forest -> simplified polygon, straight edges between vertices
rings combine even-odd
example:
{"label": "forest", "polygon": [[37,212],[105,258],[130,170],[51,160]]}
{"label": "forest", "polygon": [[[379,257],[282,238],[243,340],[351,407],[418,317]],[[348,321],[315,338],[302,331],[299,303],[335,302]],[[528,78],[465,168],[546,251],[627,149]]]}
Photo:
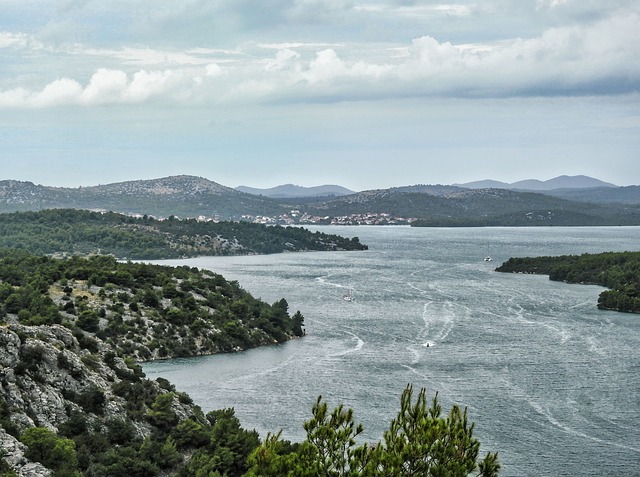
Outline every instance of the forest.
{"label": "forest", "polygon": [[511,258],[499,267],[495,271],[511,273],[528,273],[549,275],[550,280],[572,283],[597,285],[609,288],[600,294],[597,304],[598,308],[623,312],[640,313],[640,252],[604,252],[606,253],[559,256],[554,257],[548,256],[529,258]]}
{"label": "forest", "polygon": [[110,256],[74,257],[62,259],[34,255],[29,252],[5,249],[0,251],[0,322],[34,325],[61,324],[76,331],[80,340],[88,332],[110,344],[122,355],[140,360],[208,354],[245,349],[267,344],[279,343],[303,334],[304,318],[299,311],[290,317],[287,302],[283,299],[271,305],[254,298],[236,283],[225,280],[221,275],[188,267],[170,267],[130,262],[119,262]]}
{"label": "forest", "polygon": [[165,220],[158,220],[148,216],[135,217],[109,212],[96,212],[72,209],[49,209],[36,212],[18,212],[0,215],[0,247],[18,248],[42,255],[77,255],[96,254],[111,255],[122,259],[143,260],[179,258],[207,255],[234,255],[265,254],[302,251],[366,250],[367,246],[360,243],[357,237],[350,239],[336,235],[310,231],[300,227],[269,226],[245,222],[225,222],[199,221],[195,219],[179,219],[173,216]]}

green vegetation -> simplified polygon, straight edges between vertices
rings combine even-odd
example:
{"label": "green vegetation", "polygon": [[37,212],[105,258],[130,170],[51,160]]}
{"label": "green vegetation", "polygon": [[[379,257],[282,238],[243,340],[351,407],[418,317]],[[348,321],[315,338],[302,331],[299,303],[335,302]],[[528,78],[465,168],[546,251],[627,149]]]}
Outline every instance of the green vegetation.
{"label": "green vegetation", "polygon": [[178,417],[173,409],[173,403],[178,397],[174,391],[157,394],[143,380],[129,385],[133,387],[137,385],[151,392],[145,397],[151,409],[146,416],[146,425],[151,426],[153,432],[147,437],[140,437],[129,419],[115,418],[91,422],[84,414],[74,414],[60,430],[58,437],[51,431],[35,427],[27,429],[20,439],[28,446],[28,456],[54,471],[54,477],[63,476],[121,477],[128,475],[147,477],[170,475],[179,477],[198,476],[240,477],[248,471],[247,457],[259,444],[257,432],[244,430],[232,409],[213,411],[204,416],[198,408],[193,408],[193,413],[187,418],[178,423]]}
{"label": "green vegetation", "polygon": [[438,227],[473,226],[535,226],[640,225],[640,204],[591,204],[566,200],[544,194],[497,189],[459,190],[454,189],[440,192],[432,189],[432,193],[414,192],[414,188],[404,188],[364,192],[320,203],[312,203],[300,208],[313,215],[335,217],[358,213],[379,212],[388,213],[395,217],[411,217],[420,219],[412,222],[412,226]]}
{"label": "green vegetation", "polygon": [[52,187],[11,180],[0,181],[0,211],[7,212],[65,208],[97,210],[109,210],[126,214],[147,214],[159,217],[167,217],[173,214],[180,217],[217,216],[226,220],[239,220],[243,214],[272,216],[288,212],[290,208],[273,199],[242,193],[208,180],[192,176],[173,176],[151,180],[132,181],[96,186],[73,188]]}
{"label": "green vegetation", "polygon": [[100,254],[132,259],[155,259],[178,258],[208,255],[231,255],[264,254],[299,251],[363,250],[367,248],[356,238],[350,239],[296,227],[269,226],[244,222],[206,222],[193,219],[180,220],[172,216],[166,220],[158,220],[148,217],[137,218],[109,212],[102,213],[71,209],[51,209],[38,212],[19,212],[8,214],[0,214],[0,247],[18,248],[42,255],[77,255]]}
{"label": "green vegetation", "polygon": [[598,254],[588,254],[552,257],[520,258],[511,258],[495,270],[501,272],[547,274],[551,280],[562,281],[569,283],[575,283],[599,285],[611,289],[601,292],[598,301],[598,308],[626,312],[640,313],[640,252],[609,252]]}
{"label": "green vegetation", "polygon": [[[134,181],[90,187],[70,188],[57,188],[16,181],[0,181],[0,212],[9,212],[50,209],[70,209],[108,210],[126,214],[145,214],[161,217],[178,216],[183,218],[203,216],[238,221],[244,216],[279,218],[289,214],[288,220],[298,220],[304,216],[313,216],[314,223],[330,223],[332,219],[357,214],[388,214],[396,218],[416,218],[421,220],[413,225],[434,227],[445,226],[640,225],[640,207],[637,189],[610,188],[604,193],[607,197],[600,197],[599,189],[577,190],[563,198],[549,195],[562,192],[538,193],[500,189],[465,189],[453,186],[421,185],[366,191],[334,198],[325,197],[276,199],[240,192],[204,179],[190,176],[175,176],[145,181]],[[291,210],[298,210],[300,214],[291,215]]]}
{"label": "green vegetation", "polygon": [[[54,477],[130,477],[351,476],[466,476],[471,474],[495,476],[500,468],[496,454],[489,453],[479,461],[479,445],[465,411],[456,406],[444,417],[436,397],[428,408],[424,389],[413,403],[411,386],[402,395],[401,408],[381,442],[374,446],[357,442],[363,427],[355,424],[352,411],[340,406],[331,413],[320,397],[312,408],[313,417],[303,425],[308,439],[293,444],[272,433],[261,443],[257,432],[243,429],[232,408],[204,413],[165,379],[147,380],[136,360],[228,352],[281,342],[304,335],[304,316],[298,311],[291,316],[285,298],[270,305],[252,297],[236,283],[212,272],[186,267],[172,267],[122,261],[103,253],[150,254],[179,250],[181,254],[204,252],[204,236],[213,237],[211,225],[193,221],[142,219],[72,210],[52,210],[0,217],[0,242],[13,248],[0,248],[0,321],[4,343],[3,356],[13,369],[0,373],[0,425],[3,438],[18,439],[25,446],[24,459],[44,465]],[[363,249],[357,238],[349,240],[294,228],[270,227],[224,222],[216,232],[217,243],[247,244],[242,253],[270,253],[283,245],[288,249]],[[6,451],[0,452],[0,475],[17,475]],[[40,398],[61,406],[40,420],[48,406],[33,408]],[[31,253],[33,247],[41,253],[68,253],[65,259]],[[102,254],[79,257],[98,248]]]}
{"label": "green vegetation", "polygon": [[363,430],[362,425],[355,423],[352,410],[339,406],[329,413],[327,404],[319,398],[312,410],[313,417],[303,425],[308,437],[302,443],[293,444],[280,438],[280,434],[271,434],[250,456],[251,470],[247,475],[251,477],[276,477],[285,475],[293,477],[349,477],[366,476],[375,477],[434,476],[465,477],[477,471],[477,475],[487,477],[497,475],[500,468],[496,454],[490,452],[478,462],[480,443],[473,435],[474,425],[468,422],[466,409],[462,412],[458,406],[453,406],[448,416],[444,417],[436,394],[429,408],[424,388],[420,391],[414,404],[412,400],[413,389],[409,385],[402,394],[400,411],[385,433],[383,441],[373,445],[369,443],[357,444],[357,439]]}
{"label": "green vegetation", "polygon": [[128,262],[124,263],[107,256],[56,258],[36,256],[24,251],[0,249],[0,321],[14,322],[26,325],[62,324],[76,331],[82,339],[90,333],[110,344],[122,355],[142,360],[242,350],[266,344],[280,343],[303,334],[304,317],[299,311],[290,317],[286,300],[282,299],[271,305],[254,298],[235,282],[229,282],[218,274],[187,267],[170,267]]}
{"label": "green vegetation", "polygon": [[39,462],[49,469],[53,470],[53,477],[77,477],[83,475],[78,472],[78,466],[76,448],[76,444],[73,440],[62,437],[58,437],[54,432],[46,428],[34,427],[30,427],[21,435],[21,440],[28,448],[26,455],[30,460]]}
{"label": "green vegetation", "polygon": [[159,392],[147,380],[126,381],[128,386],[147,390],[143,400],[149,407],[145,418],[152,431],[150,437],[140,438],[130,420],[117,418],[90,421],[86,414],[74,413],[57,433],[45,428],[30,427],[19,436],[27,448],[26,456],[52,470],[54,477],[98,476],[104,477],[172,475],[178,477],[203,476],[226,477],[348,477],[369,476],[373,477],[436,476],[464,477],[474,475],[486,477],[497,476],[500,466],[496,453],[488,453],[480,460],[480,442],[473,436],[474,424],[468,423],[467,412],[454,405],[447,416],[442,416],[442,410],[436,395],[428,407],[424,388],[413,403],[413,389],[409,385],[402,394],[400,410],[384,435],[383,441],[376,444],[356,442],[363,426],[355,424],[352,410],[339,406],[330,412],[326,403],[319,398],[312,409],[312,418],[303,424],[308,437],[299,444],[280,439],[280,433],[270,434],[261,443],[256,432],[243,429],[232,408],[209,412],[205,417],[196,406],[188,417],[180,421],[173,407],[178,394],[169,384],[166,392]]}

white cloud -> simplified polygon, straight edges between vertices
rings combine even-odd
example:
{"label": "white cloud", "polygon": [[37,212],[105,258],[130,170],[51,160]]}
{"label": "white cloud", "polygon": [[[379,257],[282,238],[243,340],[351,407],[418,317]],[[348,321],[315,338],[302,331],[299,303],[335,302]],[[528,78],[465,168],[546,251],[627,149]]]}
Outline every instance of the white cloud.
{"label": "white cloud", "polygon": [[128,83],[127,75],[123,71],[104,69],[100,69],[92,76],[88,85],[81,93],[81,99],[83,104],[104,104],[121,102]]}
{"label": "white cloud", "polygon": [[224,72],[223,68],[219,65],[215,63],[210,63],[205,66],[205,75],[208,76],[218,76],[224,74]]}
{"label": "white cloud", "polygon": [[27,99],[29,95],[29,91],[24,88],[17,88],[1,92],[0,93],[0,108],[17,108],[24,107],[27,103]]}
{"label": "white cloud", "polygon": [[24,49],[29,48],[35,50],[42,49],[44,46],[42,42],[36,40],[33,36],[22,33],[18,33],[3,31],[0,34],[0,48],[11,48]]}
{"label": "white cloud", "polygon": [[0,93],[0,107],[27,107],[40,108],[71,105],[91,106],[113,104],[136,104],[160,97],[173,101],[188,101],[193,92],[194,88],[197,84],[189,74],[183,74],[173,71],[147,71],[141,70],[133,74],[130,79],[124,71],[107,69],[101,69],[93,74],[88,84],[84,87],[76,81],[68,78],[61,78],[46,85],[42,90],[33,92],[22,88],[17,88]]}
{"label": "white cloud", "polygon": [[[75,46],[66,50],[72,57],[89,58],[91,64],[107,62],[110,66],[98,66],[85,86],[76,77],[58,78],[38,87],[19,86],[0,91],[0,107],[48,107],[66,104],[87,106],[124,103],[137,104],[149,101],[213,103],[235,101],[308,101],[353,98],[385,98],[415,96],[508,96],[586,94],[617,94],[640,89],[640,12],[623,11],[600,21],[548,29],[537,37],[494,42],[458,45],[429,36],[418,37],[403,47],[374,44],[337,44],[330,48],[299,42],[246,45],[244,50],[221,51],[216,49],[199,48],[177,51],[147,48],[93,49]],[[0,45],[27,45],[27,37],[13,34],[0,36]]]}
{"label": "white cloud", "polygon": [[278,50],[274,59],[268,59],[264,60],[265,69],[268,71],[271,70],[280,70],[284,69],[288,67],[296,60],[300,58],[300,54],[288,48]]}
{"label": "white cloud", "polygon": [[338,56],[335,50],[331,49],[327,49],[317,53],[316,58],[310,62],[308,71],[305,75],[305,79],[312,83],[327,81],[346,74],[348,70],[346,65]]}
{"label": "white cloud", "polygon": [[82,92],[82,86],[77,82],[67,78],[62,78],[49,84],[41,91],[34,94],[28,98],[28,102],[37,107],[46,107],[72,104],[76,104]]}
{"label": "white cloud", "polygon": [[9,32],[0,32],[0,48],[15,47],[25,47],[27,44],[27,36],[23,34],[17,34]]}
{"label": "white cloud", "polygon": [[553,9],[560,6],[567,4],[570,0],[536,0],[536,7],[539,9]]}
{"label": "white cloud", "polygon": [[355,11],[380,14],[415,17],[440,16],[466,16],[472,13],[472,8],[461,4],[409,5],[411,6],[398,6],[390,4],[367,4],[354,6]]}

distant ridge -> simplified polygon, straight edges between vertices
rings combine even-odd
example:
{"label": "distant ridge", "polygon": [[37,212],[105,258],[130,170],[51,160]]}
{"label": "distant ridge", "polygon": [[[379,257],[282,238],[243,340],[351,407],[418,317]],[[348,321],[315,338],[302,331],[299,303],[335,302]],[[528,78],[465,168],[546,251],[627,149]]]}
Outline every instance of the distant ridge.
{"label": "distant ridge", "polygon": [[413,223],[417,218],[429,226],[620,225],[640,225],[640,186],[618,187],[584,176],[570,177],[564,176],[548,181],[525,182],[526,187],[538,186],[555,187],[550,190],[529,190],[486,187],[497,182],[480,182],[483,187],[475,188],[457,186],[420,184],[339,195],[334,193],[345,193],[345,189],[287,186],[280,194],[320,193],[320,196],[271,197],[243,192],[200,177],[182,175],[150,180],[140,180],[77,188],[50,187],[12,180],[0,180],[0,212],[32,211],[66,208],[117,212],[129,215],[146,215],[157,218],[194,218],[237,221],[246,220],[260,223],[305,224],[351,223],[353,217],[364,223]]}
{"label": "distant ridge", "polygon": [[579,189],[609,187],[619,187],[614,184],[605,182],[594,178],[583,175],[571,176],[563,175],[544,181],[533,179],[524,180],[512,183],[507,183],[488,179],[480,181],[471,182],[460,184],[453,184],[455,186],[472,189],[496,188],[499,189],[524,190],[533,191],[549,191],[559,189]]}
{"label": "distant ridge", "polygon": [[287,208],[266,197],[260,197],[244,193],[201,177],[185,175],[178,175],[158,179],[129,181],[102,185],[73,188],[55,187],[36,185],[30,182],[7,180],[0,181],[0,212],[8,212],[62,208],[70,208],[103,211],[112,211],[127,214],[146,214],[158,217],[168,217],[172,215],[180,217],[217,217],[224,220],[239,220],[243,214],[250,213],[257,215],[275,215],[285,212]]}
{"label": "distant ridge", "polygon": [[246,186],[238,186],[234,190],[255,195],[259,195],[272,198],[297,198],[320,197],[326,197],[333,196],[337,197],[354,194],[355,192],[341,186],[335,185],[324,185],[312,187],[306,187],[290,184],[287,184],[265,189],[254,188]]}

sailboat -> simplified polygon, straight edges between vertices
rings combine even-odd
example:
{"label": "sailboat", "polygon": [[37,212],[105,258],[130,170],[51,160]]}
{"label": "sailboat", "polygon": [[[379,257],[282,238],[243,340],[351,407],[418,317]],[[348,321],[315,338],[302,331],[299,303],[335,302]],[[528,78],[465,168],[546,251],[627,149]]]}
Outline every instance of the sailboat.
{"label": "sailboat", "polygon": [[487,254],[484,259],[485,262],[491,262],[492,260],[492,259],[489,253],[489,247],[487,244]]}
{"label": "sailboat", "polygon": [[343,295],[343,299],[346,301],[351,302],[355,300],[355,296],[354,291],[352,287],[349,287],[348,292]]}

